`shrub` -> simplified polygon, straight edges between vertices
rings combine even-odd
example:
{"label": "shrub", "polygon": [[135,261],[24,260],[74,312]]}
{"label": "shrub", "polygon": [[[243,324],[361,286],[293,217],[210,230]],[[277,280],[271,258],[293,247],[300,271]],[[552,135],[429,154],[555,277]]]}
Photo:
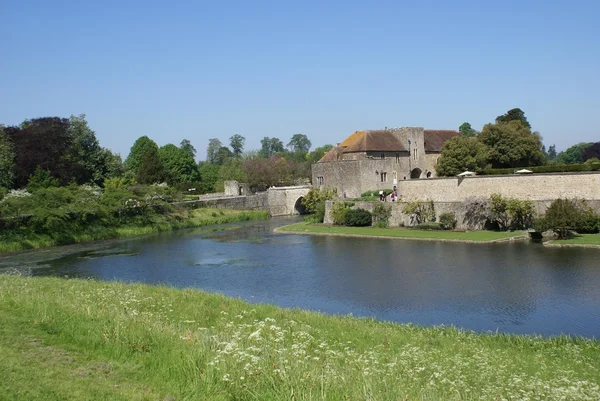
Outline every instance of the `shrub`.
{"label": "shrub", "polygon": [[[548,173],[571,172],[592,171],[596,171],[600,170],[600,163],[592,161],[593,162],[582,164],[552,165],[529,167],[523,167],[535,173]],[[520,168],[503,168],[501,169],[486,169],[479,173],[481,175],[499,175],[514,174],[514,171]]]}
{"label": "shrub", "polygon": [[477,230],[484,228],[485,224],[489,218],[489,213],[488,204],[487,200],[470,197],[464,201],[463,205],[465,212],[463,221],[468,228]]}
{"label": "shrub", "polygon": [[372,213],[374,221],[377,227],[388,227],[389,223],[389,219],[391,216],[391,205],[382,202],[378,202],[374,205]]}
{"label": "shrub", "polygon": [[430,222],[425,222],[417,225],[412,228],[423,230],[443,230],[445,229],[441,223],[435,222]]}
{"label": "shrub", "polygon": [[510,228],[514,230],[515,229],[523,229],[531,227],[533,225],[534,215],[534,209],[533,202],[529,200],[520,200],[513,198],[509,198],[507,202],[507,210],[510,220]]}
{"label": "shrub", "polygon": [[543,231],[551,229],[558,234],[559,239],[566,238],[571,230],[575,228],[575,225],[581,216],[581,213],[576,201],[568,199],[556,199],[551,204],[546,211],[543,219],[539,219],[537,223],[538,225],[537,229]]}
{"label": "shrub", "polygon": [[434,206],[433,201],[426,202],[415,201],[407,203],[404,207],[403,212],[410,216],[412,225],[417,225],[422,223],[435,221],[435,210]]}
{"label": "shrub", "polygon": [[29,181],[27,185],[27,190],[30,192],[34,192],[39,189],[43,189],[53,187],[58,187],[60,184],[59,180],[51,175],[49,170],[44,170],[39,167],[37,167],[34,173],[29,177]]}
{"label": "shrub", "polygon": [[364,209],[359,208],[357,209],[346,209],[344,217],[345,217],[345,225],[348,226],[359,226],[357,227],[372,226],[372,214],[368,211]]}
{"label": "shrub", "polygon": [[335,202],[332,206],[331,210],[331,214],[333,222],[336,225],[344,225],[345,223],[345,215],[348,209],[348,207],[347,203],[343,202]]}
{"label": "shrub", "polygon": [[442,213],[439,217],[439,221],[444,230],[453,230],[456,226],[457,222],[456,217],[454,212],[445,212],[447,213]]}
{"label": "shrub", "polygon": [[507,199],[498,194],[492,194],[489,200],[488,205],[489,210],[490,214],[490,220],[493,224],[497,225],[498,229],[503,230],[507,230],[510,222],[508,213],[507,209],[508,203]]}
{"label": "shrub", "polygon": [[326,200],[333,199],[336,195],[336,191],[333,189],[326,189],[320,190],[313,187],[302,199],[301,203],[305,207],[306,213],[310,214],[314,214],[318,222],[323,222],[325,214],[325,204]]}

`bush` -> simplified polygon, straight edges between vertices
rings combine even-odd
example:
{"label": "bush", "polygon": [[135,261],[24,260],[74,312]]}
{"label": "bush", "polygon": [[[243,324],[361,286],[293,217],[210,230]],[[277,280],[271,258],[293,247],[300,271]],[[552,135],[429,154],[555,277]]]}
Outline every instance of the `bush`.
{"label": "bush", "polygon": [[440,223],[436,222],[426,222],[417,225],[413,227],[414,229],[427,230],[445,230],[444,226]]}
{"label": "bush", "polygon": [[346,202],[335,202],[332,206],[331,210],[331,214],[333,222],[333,224],[338,225],[344,225],[346,220],[345,221],[345,216],[349,206]]}
{"label": "bush", "polygon": [[442,213],[439,217],[439,221],[444,230],[453,230],[456,226],[457,222],[456,217],[454,212],[445,212],[447,213]]}
{"label": "bush", "polygon": [[375,226],[378,228],[388,228],[388,222],[378,221],[375,224]]}
{"label": "bush", "polygon": [[[571,172],[594,171],[600,171],[600,163],[590,162],[592,163],[580,164],[558,165],[552,165],[529,167],[523,167],[535,173],[550,173]],[[499,175],[514,174],[515,171],[522,168],[504,168],[502,169],[486,169],[479,173],[481,175]]]}
{"label": "bush", "polygon": [[325,213],[325,204],[326,200],[333,199],[336,195],[336,191],[332,189],[325,189],[321,190],[314,188],[310,189],[306,196],[303,197],[301,203],[305,207],[306,213],[310,214],[314,214],[317,221],[322,223],[324,219]]}
{"label": "bush", "polygon": [[476,230],[485,228],[484,227],[489,218],[489,213],[488,204],[487,200],[470,197],[464,201],[463,205],[465,212],[463,221],[468,228]]}
{"label": "bush", "polygon": [[345,225],[348,226],[359,226],[357,227],[372,226],[372,214],[368,211],[364,209],[359,208],[357,209],[347,209],[344,216],[345,218]]}
{"label": "bush", "polygon": [[391,205],[382,202],[378,202],[374,205],[372,214],[374,222],[375,222],[377,227],[388,227],[389,223],[389,219],[391,216]]}
{"label": "bush", "polygon": [[490,214],[490,221],[497,226],[499,230],[516,229],[524,229],[532,226],[534,218],[534,207],[532,202],[528,200],[521,200],[514,198],[505,198],[498,194],[493,194],[488,202]]}
{"label": "bush", "polygon": [[431,222],[435,221],[436,216],[433,201],[426,202],[414,201],[407,203],[404,207],[403,212],[410,216],[412,225],[416,225],[421,224],[427,222]]}
{"label": "bush", "polygon": [[558,235],[559,239],[566,238],[569,234],[569,232],[575,228],[576,222],[581,218],[581,212],[576,200],[566,199],[555,199],[548,208],[543,218],[537,221],[537,228],[539,231],[554,230]]}

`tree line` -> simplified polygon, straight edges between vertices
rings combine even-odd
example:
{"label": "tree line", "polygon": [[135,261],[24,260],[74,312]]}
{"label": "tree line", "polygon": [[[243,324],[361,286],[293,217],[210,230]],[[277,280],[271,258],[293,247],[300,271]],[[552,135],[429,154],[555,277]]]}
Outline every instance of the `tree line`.
{"label": "tree line", "polygon": [[519,168],[549,165],[576,164],[600,162],[600,143],[578,143],[559,153],[556,152],[556,145],[551,145],[547,150],[542,141],[542,137],[539,132],[531,130],[531,126],[524,113],[521,109],[515,108],[496,118],[495,122],[484,125],[481,131],[474,130],[468,122],[463,123],[459,128],[460,135],[449,140],[443,146],[436,170],[439,176],[452,176],[467,170],[475,172],[481,172],[488,169],[505,168]]}
{"label": "tree line", "polygon": [[35,185],[44,185],[91,184],[102,187],[107,179],[119,178],[126,185],[164,183],[182,190],[194,188],[201,193],[222,191],[225,179],[249,183],[253,190],[262,190],[275,185],[287,185],[310,179],[310,165],[320,159],[333,146],[327,145],[311,150],[311,142],[305,134],[294,134],[286,145],[277,137],[263,137],[259,150],[245,151],[246,138],[236,133],[229,138],[229,146],[225,146],[218,138],[210,138],[206,153],[206,161],[196,162],[197,151],[189,139],[184,139],[177,145],[171,143],[160,147],[148,135],[136,139],[124,163],[120,156],[101,146],[83,114],[69,118],[49,117],[30,119],[17,126],[0,126],[0,189],[6,190],[26,188],[33,178]]}

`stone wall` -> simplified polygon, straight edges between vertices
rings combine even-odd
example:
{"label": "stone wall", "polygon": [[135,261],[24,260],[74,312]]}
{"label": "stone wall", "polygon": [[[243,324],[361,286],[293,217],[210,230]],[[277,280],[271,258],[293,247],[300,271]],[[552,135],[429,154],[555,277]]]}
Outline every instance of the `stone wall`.
{"label": "stone wall", "polygon": [[174,206],[190,209],[203,208],[220,208],[238,210],[268,210],[268,204],[267,193],[265,192],[246,196],[226,196],[215,198],[191,201],[181,202],[174,204]]}
{"label": "stone wall", "polygon": [[312,187],[310,186],[293,186],[291,187],[276,187],[270,188],[267,192],[267,205],[272,216],[278,216],[300,214],[296,207],[300,199],[305,196]]}
{"label": "stone wall", "polygon": [[578,172],[576,173],[564,173],[488,176],[437,178],[400,181],[398,187],[399,194],[403,201],[421,200],[419,201],[432,200],[436,202],[463,202],[467,197],[488,198],[496,192],[502,196],[535,201],[551,201],[558,198],[574,198],[590,200],[600,200],[600,172]]}

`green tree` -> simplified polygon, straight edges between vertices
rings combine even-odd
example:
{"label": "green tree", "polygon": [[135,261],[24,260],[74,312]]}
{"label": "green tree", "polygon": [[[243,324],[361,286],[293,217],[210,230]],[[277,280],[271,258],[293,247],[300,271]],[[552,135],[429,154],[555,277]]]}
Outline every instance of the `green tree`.
{"label": "green tree", "polygon": [[230,146],[232,150],[235,157],[240,157],[242,154],[244,149],[245,139],[244,137],[238,134],[235,134],[229,138],[230,140]]}
{"label": "green tree", "polygon": [[207,162],[199,162],[199,169],[201,184],[201,193],[212,193],[216,192],[217,182],[218,184],[220,166],[218,165]]}
{"label": "green tree", "polygon": [[35,171],[29,178],[27,186],[27,190],[33,193],[40,189],[44,189],[52,187],[59,187],[60,183],[58,179],[52,176],[48,170],[44,170],[38,167]]}
{"label": "green tree", "polygon": [[472,128],[470,123],[466,122],[464,122],[459,128],[459,130],[460,134],[464,137],[472,137],[477,136],[478,132]]}
{"label": "green tree", "polygon": [[240,182],[247,182],[247,177],[243,168],[244,163],[242,159],[236,157],[226,159],[220,167],[218,174],[218,181],[217,190],[220,191],[223,185],[224,181],[234,180]]}
{"label": "green tree", "polygon": [[519,108],[515,108],[510,110],[506,114],[496,117],[496,123],[506,123],[512,121],[519,121],[525,126],[530,129],[532,128],[530,124],[525,116],[524,112]]}
{"label": "green tree", "polygon": [[220,140],[216,138],[209,138],[209,143],[207,147],[207,151],[206,160],[209,163],[216,164],[217,154],[219,151],[223,146]]}
{"label": "green tree", "polygon": [[159,149],[159,156],[165,171],[165,177],[169,185],[174,185],[186,182],[190,182],[197,181],[199,178],[198,167],[189,151],[171,144],[167,144]]}
{"label": "green tree", "polygon": [[559,153],[558,156],[560,163],[569,164],[581,164],[584,162],[583,155],[586,149],[594,144],[590,142],[581,142],[574,145]]}
{"label": "green tree", "polygon": [[8,189],[12,188],[13,176],[13,171],[15,163],[15,156],[12,144],[9,139],[4,132],[3,128],[4,127],[0,126],[0,188]]}
{"label": "green tree", "polygon": [[543,231],[551,229],[556,232],[561,239],[566,238],[571,230],[574,229],[582,214],[580,208],[577,204],[577,201],[568,199],[555,199],[548,208],[543,218],[538,221],[538,229]]}
{"label": "green tree", "polygon": [[120,154],[114,154],[111,150],[106,148],[102,148],[100,157],[102,161],[101,164],[104,169],[102,175],[104,181],[108,178],[113,178],[122,177],[125,171],[125,167]]}
{"label": "green tree", "polygon": [[223,146],[219,148],[213,160],[213,163],[218,165],[222,165],[227,159],[234,157],[234,154],[227,147]]}
{"label": "green tree", "polygon": [[547,155],[546,155],[548,160],[550,161],[554,161],[557,157],[556,146],[553,144],[548,148]]}
{"label": "green tree", "polygon": [[180,149],[187,153],[192,159],[193,160],[195,160],[196,154],[196,150],[189,140],[185,139],[183,139],[180,144]]}
{"label": "green tree", "polygon": [[318,162],[323,156],[333,148],[333,145],[328,144],[323,146],[322,146],[315,149],[307,155],[306,159],[309,164],[313,164]]}
{"label": "green tree", "polygon": [[70,159],[70,165],[72,165],[72,176],[78,184],[88,183],[92,181],[98,184],[102,183],[105,177],[105,172],[106,168],[102,163],[106,161],[103,155],[103,151],[96,137],[95,133],[89,126],[84,113],[77,116],[71,115],[69,119],[69,126],[67,131],[72,143],[69,151],[66,157]]}
{"label": "green tree", "polygon": [[477,138],[490,149],[488,159],[493,168],[506,168],[536,166],[543,165],[545,161],[545,156],[542,150],[542,143],[539,134],[532,133],[528,126],[517,120],[485,125],[482,131]]}
{"label": "green tree", "polygon": [[[142,136],[135,141],[125,162],[125,166],[127,170],[131,171],[135,175],[137,175],[143,158],[148,154],[155,154],[158,159],[158,147],[156,143],[147,136]],[[148,159],[152,160],[154,156],[153,156]]]}
{"label": "green tree", "polygon": [[160,159],[158,149],[151,148],[143,154],[137,170],[136,177],[137,182],[141,184],[151,184],[163,182],[165,178],[165,171],[162,163]]}
{"label": "green tree", "polygon": [[309,151],[311,146],[311,142],[306,135],[302,134],[294,134],[291,139],[287,146],[294,154],[298,155],[302,155],[302,160]]}
{"label": "green tree", "polygon": [[488,148],[478,138],[474,137],[456,136],[445,142],[442,148],[441,155],[436,166],[437,174],[441,176],[453,176],[465,171],[470,171],[479,172],[485,169],[489,166],[488,161]]}
{"label": "green tree", "polygon": [[264,158],[268,158],[274,155],[279,152],[283,152],[284,150],[283,142],[277,138],[264,137],[261,141],[261,148],[259,152],[259,155]]}

